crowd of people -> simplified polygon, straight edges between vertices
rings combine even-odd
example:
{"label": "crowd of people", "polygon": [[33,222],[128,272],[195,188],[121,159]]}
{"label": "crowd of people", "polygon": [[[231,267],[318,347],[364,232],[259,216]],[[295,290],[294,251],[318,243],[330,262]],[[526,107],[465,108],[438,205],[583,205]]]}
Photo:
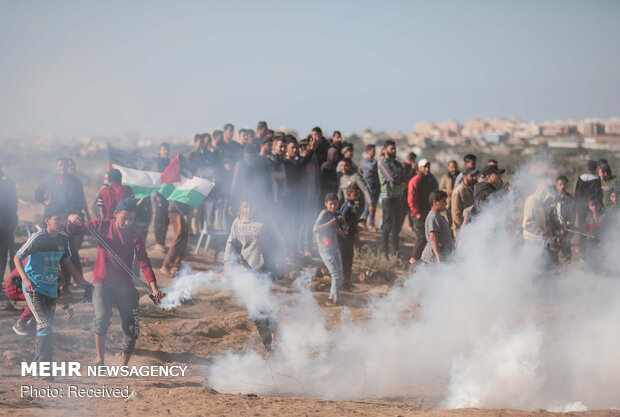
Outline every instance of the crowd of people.
{"label": "crowd of people", "polygon": [[[72,158],[58,157],[55,173],[35,190],[34,198],[44,206],[44,222],[15,253],[14,234],[18,221],[18,202],[15,184],[0,171],[0,275],[3,279],[7,263],[12,266],[5,292],[10,299],[27,301],[28,306],[13,328],[19,335],[27,335],[36,321],[37,360],[51,359],[50,335],[58,287],[70,292],[71,280],[89,290],[90,284],[84,280],[79,254],[84,235],[94,235],[99,243],[92,293],[95,312],[96,363],[104,362],[105,339],[113,304],[120,311],[123,333],[123,365],[128,362],[138,335],[138,294],[135,289],[136,275],[143,272],[155,301],[162,298],[145,246],[151,223],[156,247],[166,253],[160,273],[174,277],[181,267],[190,237],[205,228],[219,228],[229,233],[223,260],[227,269],[234,264],[276,278],[286,261],[300,261],[318,254],[332,278],[327,305],[342,304],[341,291],[353,287],[351,275],[360,229],[381,230],[380,251],[387,258],[407,258],[410,264],[449,262],[462,230],[486,209],[488,202],[511,190],[497,161],[489,160],[479,171],[477,155],[464,155],[462,169],[454,159],[448,163],[447,172],[438,182],[433,174],[430,161],[410,152],[401,163],[394,140],[386,140],[378,146],[366,145],[360,166],[354,162],[355,147],[336,130],[328,141],[318,126],[304,139],[269,129],[267,122],[259,122],[256,129],[236,130],[230,123],[221,130],[194,135],[194,147],[187,157],[191,174],[211,179],[216,185],[200,207],[193,207],[158,194],[134,199],[131,187],[124,185],[120,170],[108,170],[107,179],[90,210]],[[566,264],[576,257],[571,244],[577,238],[580,256],[590,265],[608,215],[617,209],[616,179],[607,160],[588,161],[587,171],[576,180],[574,196],[569,193],[569,177],[559,174],[554,183],[543,183],[525,201],[522,227],[524,240],[541,243],[552,262]],[[255,322],[267,350],[271,352],[277,328],[270,318]],[[170,163],[170,145],[163,142],[153,160],[154,169],[162,173]],[[399,242],[403,225],[416,237],[412,252],[405,254]],[[166,248],[166,234],[171,225],[173,234],[172,244]],[[374,219],[381,208],[381,221]]]}

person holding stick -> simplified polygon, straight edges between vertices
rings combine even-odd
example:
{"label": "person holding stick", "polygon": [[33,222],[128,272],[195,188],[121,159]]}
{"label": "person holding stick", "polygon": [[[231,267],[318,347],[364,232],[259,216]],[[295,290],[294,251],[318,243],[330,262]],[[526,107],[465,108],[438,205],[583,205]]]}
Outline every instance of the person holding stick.
{"label": "person holding stick", "polygon": [[[98,240],[98,252],[93,277],[94,292],[93,299],[95,314],[94,328],[96,351],[96,365],[104,365],[104,359],[106,335],[112,313],[112,305],[116,306],[120,315],[123,333],[123,341],[121,359],[121,365],[127,365],[133,351],[139,332],[139,294],[134,285],[138,284],[151,290],[151,298],[156,304],[166,295],[159,290],[149,257],[146,252],[144,237],[132,226],[137,208],[137,201],[131,197],[118,201],[113,220],[99,220],[83,223],[77,215],[69,216],[67,230],[70,235],[92,235]],[[134,253],[150,288],[137,278],[130,268],[134,258]]]}

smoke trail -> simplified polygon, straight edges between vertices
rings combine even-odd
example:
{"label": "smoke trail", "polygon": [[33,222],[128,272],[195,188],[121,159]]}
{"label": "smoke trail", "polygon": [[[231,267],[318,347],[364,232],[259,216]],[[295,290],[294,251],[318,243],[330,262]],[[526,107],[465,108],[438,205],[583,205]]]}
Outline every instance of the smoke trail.
{"label": "smoke trail", "polygon": [[[519,227],[521,214],[515,204],[534,190],[540,177],[531,175],[526,168],[513,181],[512,192],[500,201],[489,204],[477,220],[463,231],[456,263],[418,267],[413,275],[400,281],[386,296],[370,300],[368,321],[353,321],[345,307],[337,327],[328,330],[326,315],[304,284],[305,277],[298,282],[296,293],[274,298],[263,278],[248,272],[237,272],[221,284],[234,291],[239,301],[248,307],[250,314],[266,307],[274,311],[279,327],[278,349],[267,362],[256,353],[228,354],[216,360],[208,372],[208,383],[218,391],[310,396],[330,399],[354,399],[420,395],[442,398],[441,407],[511,407],[525,409],[578,410],[587,408],[611,408],[620,406],[616,388],[620,383],[620,361],[615,348],[620,342],[617,324],[620,319],[620,305],[615,301],[620,293],[619,270],[617,262],[606,262],[604,271],[596,274],[584,272],[578,264],[559,275],[544,263],[542,244],[522,241]],[[620,238],[612,234],[600,253],[600,258],[612,261],[620,248]]]}

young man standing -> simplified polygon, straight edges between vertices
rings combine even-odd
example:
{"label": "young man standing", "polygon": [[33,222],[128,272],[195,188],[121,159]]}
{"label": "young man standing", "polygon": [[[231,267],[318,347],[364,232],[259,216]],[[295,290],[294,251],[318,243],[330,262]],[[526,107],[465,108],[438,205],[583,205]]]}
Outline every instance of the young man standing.
{"label": "young man standing", "polygon": [[303,218],[303,207],[301,206],[305,189],[302,188],[306,167],[312,160],[318,141],[310,139],[304,156],[299,158],[299,146],[297,140],[292,136],[287,136],[286,155],[283,163],[285,170],[286,183],[284,191],[283,200],[285,212],[285,217],[281,220],[285,226],[285,234],[289,256],[294,257],[298,255],[299,247],[299,233],[300,229],[299,224],[300,218]]}
{"label": "young man standing", "polygon": [[493,194],[497,192],[502,180],[501,176],[505,171],[505,169],[500,169],[495,165],[486,165],[482,171],[482,175],[485,181],[476,184],[474,188],[474,204],[471,213],[472,217],[480,213],[482,206],[489,198]]}
{"label": "young man standing", "polygon": [[568,176],[561,175],[556,178],[555,187],[556,193],[553,197],[551,202],[550,219],[550,229],[555,241],[555,256],[558,261],[570,262],[572,257],[571,246],[571,240],[574,235],[566,231],[566,229],[574,227],[575,217],[575,207],[574,198],[567,192]]}
{"label": "young man standing", "polygon": [[[464,156],[463,160],[464,164],[464,168],[468,167],[474,169],[472,170],[476,170],[477,158],[474,154],[468,154]],[[463,173],[459,173],[456,178],[454,182],[454,187],[457,187],[463,180]]]}
{"label": "young man standing", "polygon": [[[44,216],[45,228],[32,235],[16,254],[14,261],[22,281],[22,290],[28,305],[37,322],[37,335],[35,341],[35,362],[51,362],[53,350],[52,330],[59,285],[59,269],[61,264],[66,267],[83,287],[87,285],[81,275],[69,260],[71,256],[68,237],[64,232],[67,217],[65,207],[54,204],[50,204],[45,207]],[[65,308],[70,317],[73,313],[69,308]],[[21,262],[27,259],[25,266]]]}
{"label": "young man standing", "polygon": [[[362,218],[369,218],[368,226],[373,230],[375,226],[375,213],[381,191],[381,187],[378,174],[378,169],[377,160],[375,159],[376,151],[375,145],[371,144],[366,146],[366,156],[362,163],[362,172],[363,178],[369,189],[371,197],[371,201],[367,202],[365,206]],[[368,215],[371,210],[373,214]]]}
{"label": "young man standing", "polygon": [[[346,158],[341,161],[341,173],[342,175],[339,182],[338,197],[340,206],[346,202],[348,188],[354,183],[364,196],[364,200],[361,204],[360,211],[362,207],[368,205],[372,199],[370,192],[366,184],[361,175],[353,170],[351,159]],[[374,207],[371,211],[371,215],[374,215]]]}
{"label": "young man standing", "polygon": [[132,277],[126,272],[125,267],[131,268],[135,256],[157,302],[161,300],[165,294],[159,290],[149,257],[146,252],[144,239],[132,225],[137,209],[136,199],[123,199],[117,205],[114,218],[109,220],[97,220],[83,224],[77,215],[69,215],[68,233],[74,235],[98,234],[125,266],[122,266],[112,254],[99,243],[94,272],[94,283],[93,302],[95,313],[95,321],[94,325],[96,352],[96,364],[104,365],[106,336],[112,313],[112,305],[116,306],[119,311],[123,333],[123,341],[121,359],[121,365],[127,365],[139,334],[139,294],[134,285]]}
{"label": "young man standing", "polygon": [[168,251],[160,271],[169,276],[177,276],[187,247],[189,236],[189,218],[192,208],[188,205],[177,201],[171,200],[169,204],[168,212],[169,222],[172,225],[174,237],[173,242]]}
{"label": "young man standing", "polygon": [[447,195],[444,191],[436,190],[429,194],[428,200],[431,205],[431,209],[425,221],[425,231],[427,243],[422,253],[421,260],[426,263],[430,263],[435,262],[440,263],[446,261],[449,257],[453,250],[453,240],[447,220],[440,214],[447,209]]}
{"label": "young man standing", "polygon": [[117,169],[113,169],[108,172],[108,177],[109,185],[102,188],[97,199],[97,204],[100,210],[100,218],[105,219],[111,219],[113,216],[118,202],[125,198],[133,197],[133,192],[129,186],[122,185],[122,173]]}
{"label": "young man standing", "polygon": [[383,225],[381,243],[381,250],[387,256],[390,254],[398,255],[399,247],[399,237],[401,221],[403,187],[402,182],[402,165],[396,159],[396,146],[394,140],[386,140],[384,147],[384,156],[380,158],[378,163],[383,215]]}
{"label": "young man standing", "polygon": [[234,127],[231,123],[227,123],[223,129],[223,141],[222,145],[224,149],[225,156],[229,156],[236,161],[243,157],[243,146],[237,142],[233,140],[234,132]]}
{"label": "young man standing", "polygon": [[348,159],[351,160],[352,168],[352,172],[359,173],[357,165],[353,162],[354,152],[354,148],[352,144],[344,144],[341,150],[340,159],[337,165],[337,177],[339,181],[342,175],[342,164],[344,159]]}
{"label": "young man standing", "polygon": [[315,152],[320,166],[327,161],[327,153],[330,148],[330,144],[328,140],[323,136],[321,128],[317,126],[312,129],[311,136],[315,141],[319,141]]}
{"label": "young man standing", "polygon": [[[417,155],[413,152],[409,152],[406,157],[405,161],[403,165],[403,172],[402,177],[403,183],[408,185],[411,179],[417,175],[418,171],[417,162]],[[406,223],[408,226],[410,231],[414,233],[414,227],[415,223],[413,218],[410,214],[409,206],[408,201],[408,195],[407,190],[403,189],[403,211],[402,209],[403,223],[406,219]]]}
{"label": "young man standing", "polygon": [[153,158],[155,162],[156,166],[158,172],[163,172],[167,167],[171,161],[169,157],[170,151],[170,146],[167,142],[162,142],[159,146],[158,155]]}
{"label": "young man standing", "polygon": [[452,193],[451,204],[452,228],[455,239],[458,232],[464,224],[464,211],[469,207],[473,206],[474,200],[473,193],[475,184],[477,183],[477,179],[478,171],[470,167],[466,167],[463,171],[463,182],[454,188]]}
{"label": "young man standing", "polygon": [[604,210],[608,208],[612,205],[610,198],[611,192],[615,189],[617,182],[617,177],[612,174],[611,166],[607,163],[604,162],[600,164],[599,171],[599,177],[601,181],[603,205]]}
{"label": "young man standing", "polygon": [[340,131],[337,130],[333,132],[332,139],[328,142],[330,142],[330,146],[335,148],[341,151],[341,150],[343,146],[343,141],[342,136]]}
{"label": "young man standing", "polygon": [[[590,198],[597,198],[602,203],[603,193],[601,179],[597,174],[597,170],[599,165],[597,161],[590,159],[587,163],[587,172],[579,176],[576,183],[575,190],[575,198],[576,214],[579,227],[584,234],[587,230],[586,218],[590,212],[588,202]],[[587,247],[587,239],[580,235],[579,242],[579,248],[580,254],[584,260]]]}
{"label": "young man standing", "polygon": [[[163,195],[157,192],[154,192],[153,197],[153,206],[155,207],[154,226],[154,230],[156,246],[162,252],[166,250],[165,241],[169,223],[168,216],[168,202]],[[160,143],[158,156],[154,157],[157,172],[163,172],[171,162],[169,158],[170,147],[168,143]]]}
{"label": "young man standing", "polygon": [[269,129],[267,122],[263,121],[259,121],[257,124],[256,134],[256,138],[260,141],[267,138],[267,132]]}
{"label": "young man standing", "polygon": [[430,193],[438,189],[438,185],[436,179],[431,173],[431,163],[425,159],[421,159],[418,165],[418,174],[409,181],[408,188],[408,204],[412,218],[414,219],[415,244],[410,262],[413,265],[419,260],[427,243],[425,229],[425,224],[426,218],[430,211],[432,203],[429,199]]}
{"label": "young man standing", "polygon": [[439,189],[446,192],[448,197],[447,214],[447,218],[450,225],[452,223],[451,210],[451,203],[452,193],[455,186],[455,182],[456,178],[460,173],[458,169],[457,161],[453,160],[448,163],[448,171],[442,178],[439,185]]}

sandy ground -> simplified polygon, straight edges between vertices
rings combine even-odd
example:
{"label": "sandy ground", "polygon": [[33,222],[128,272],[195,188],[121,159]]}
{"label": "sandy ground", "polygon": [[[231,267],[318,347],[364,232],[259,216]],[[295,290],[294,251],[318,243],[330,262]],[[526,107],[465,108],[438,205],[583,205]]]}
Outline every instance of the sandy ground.
{"label": "sandy ground", "polygon": [[[204,376],[214,357],[228,350],[239,352],[249,349],[264,352],[257,333],[245,310],[233,301],[229,293],[202,292],[176,310],[167,312],[156,308],[146,296],[141,299],[141,332],[131,364],[140,365],[189,365],[188,376],[181,378],[150,377],[138,378],[95,378],[59,377],[51,383],[20,376],[20,362],[32,360],[34,338],[17,336],[11,329],[25,303],[19,303],[11,310],[4,297],[1,302],[0,329],[1,374],[0,383],[0,415],[26,416],[117,415],[265,416],[281,415],[294,416],[408,416],[412,415],[439,416],[543,416],[557,414],[544,411],[524,411],[504,409],[477,409],[437,410],[440,393],[428,393],[404,397],[363,401],[329,401],[310,398],[232,394],[219,393],[207,386]],[[94,363],[94,342],[91,330],[93,309],[91,304],[81,304],[75,307],[75,317],[69,321],[59,309],[55,326],[55,361],[80,361],[84,366]],[[354,320],[364,320],[369,296],[386,293],[388,285],[370,285],[358,283],[353,292],[345,293],[344,301],[350,309]],[[68,387],[71,383],[86,388],[104,385],[109,388],[125,388],[134,393],[130,399],[108,398],[67,398]],[[108,336],[107,365],[118,364],[121,335],[118,317],[115,312]],[[64,398],[32,398],[20,396],[23,385],[39,388],[49,387],[63,389]],[[220,269],[222,264],[214,263],[212,251],[205,256],[202,250],[198,256],[188,255],[187,262],[196,270]],[[86,279],[92,282],[92,269],[96,254],[93,244],[87,240],[82,251]],[[315,296],[322,304],[328,294],[328,282],[319,278],[313,283]],[[620,415],[620,411],[608,410],[566,413],[570,415],[607,416]],[[284,277],[273,289],[276,294],[294,290],[288,285],[292,279]],[[328,307],[326,311],[333,317],[327,326],[337,326],[341,307]],[[149,251],[155,270],[161,266],[163,254],[150,247]],[[376,244],[380,234],[365,232],[362,237],[367,243]],[[157,274],[160,285],[165,286],[171,279]],[[75,301],[81,298],[82,291],[78,289],[71,294]],[[292,277],[302,265],[290,265]],[[35,207],[30,207],[26,215],[34,218]],[[319,267],[321,261],[314,259],[308,262]],[[194,245],[187,251],[193,253]]]}

